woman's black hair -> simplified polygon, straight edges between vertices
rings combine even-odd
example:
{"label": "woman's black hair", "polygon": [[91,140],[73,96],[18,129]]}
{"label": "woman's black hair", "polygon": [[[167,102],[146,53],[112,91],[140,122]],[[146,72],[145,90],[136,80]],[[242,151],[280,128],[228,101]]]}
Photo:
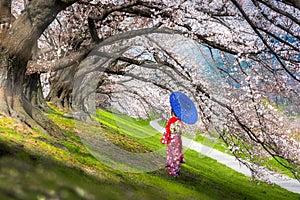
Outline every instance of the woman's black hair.
{"label": "woman's black hair", "polygon": [[173,109],[171,109],[171,115],[172,113],[177,117]]}

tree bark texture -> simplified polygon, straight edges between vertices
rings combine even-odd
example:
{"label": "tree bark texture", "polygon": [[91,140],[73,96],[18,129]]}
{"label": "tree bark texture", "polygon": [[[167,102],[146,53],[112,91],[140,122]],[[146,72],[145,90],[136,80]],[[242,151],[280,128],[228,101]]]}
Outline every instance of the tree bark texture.
{"label": "tree bark texture", "polygon": [[50,101],[55,105],[60,108],[69,109],[71,109],[72,103],[72,92],[75,73],[76,73],[78,65],[74,65],[67,68],[62,69],[52,73],[49,81],[51,86],[51,87],[50,91],[47,97],[47,101]]}
{"label": "tree bark texture", "polygon": [[[52,123],[49,119],[45,117],[36,105],[43,105],[43,100],[41,94],[41,90],[39,81],[39,74],[26,75],[26,69],[28,61],[32,57],[32,52],[37,40],[44,31],[55,18],[58,13],[76,1],[39,0],[35,0],[30,2],[24,11],[15,21],[11,20],[7,20],[10,22],[9,28],[1,31],[0,38],[0,112],[14,117],[19,119],[23,122],[32,127],[38,127],[57,137],[61,136],[61,132],[59,128]],[[1,12],[0,19],[1,23],[4,19],[11,18],[11,11],[10,9],[11,1],[6,1],[0,0],[0,8]]]}

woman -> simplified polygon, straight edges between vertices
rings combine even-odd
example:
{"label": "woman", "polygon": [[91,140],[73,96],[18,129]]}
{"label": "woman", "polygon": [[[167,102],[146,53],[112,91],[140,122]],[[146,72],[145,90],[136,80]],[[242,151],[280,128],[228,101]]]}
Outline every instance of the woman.
{"label": "woman", "polygon": [[180,174],[180,163],[185,163],[184,158],[182,151],[182,141],[181,136],[183,128],[183,124],[181,120],[175,115],[173,111],[171,111],[171,117],[168,121],[166,126],[164,135],[161,139],[161,143],[166,144],[167,144],[166,157],[166,166],[168,169],[168,174],[172,175],[173,176],[179,176]]}

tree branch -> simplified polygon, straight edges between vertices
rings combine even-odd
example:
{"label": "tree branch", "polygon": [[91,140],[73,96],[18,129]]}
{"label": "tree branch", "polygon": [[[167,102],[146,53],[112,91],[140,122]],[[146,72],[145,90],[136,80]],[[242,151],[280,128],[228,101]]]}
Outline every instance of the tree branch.
{"label": "tree branch", "polygon": [[96,45],[97,44],[93,44],[89,46],[89,47],[77,52],[72,53],[69,55],[57,60],[53,61],[47,61],[42,63],[38,63],[35,61],[29,61],[27,66],[28,70],[27,73],[32,73],[32,71],[37,71],[41,73],[43,73],[51,71],[57,71],[71,66],[77,63],[80,63],[83,59],[87,58],[86,57],[90,52]]}
{"label": "tree branch", "polygon": [[31,50],[37,40],[49,25],[54,20],[58,13],[79,0],[69,0],[64,3],[56,1],[39,0],[35,0],[30,3],[26,8],[25,12],[22,13],[14,22],[10,30],[10,33],[6,35],[6,40],[2,44],[9,52],[12,55],[16,55],[20,60],[23,59],[27,61],[31,55]]}
{"label": "tree branch", "polygon": [[[297,24],[300,25],[300,20],[289,13],[285,11],[280,9],[272,4],[268,1],[260,0],[256,0],[259,2],[263,4],[276,12],[280,13],[282,15],[287,17],[293,21]],[[296,0],[298,3],[300,5],[299,1]],[[295,5],[297,4],[293,5],[293,6],[297,6]]]}
{"label": "tree branch", "polygon": [[88,18],[88,26],[93,42],[98,43],[102,41],[99,37],[98,35],[94,21],[94,20],[89,17]]}
{"label": "tree branch", "polygon": [[256,34],[257,34],[264,44],[270,51],[275,57],[278,62],[279,62],[282,67],[287,73],[289,75],[294,79],[299,82],[300,82],[300,79],[294,74],[289,70],[280,58],[272,48],[267,42],[261,34],[257,29],[255,25],[250,19],[238,2],[235,0],[231,0],[234,5],[236,6],[248,23],[252,28]]}
{"label": "tree branch", "polygon": [[283,0],[281,1],[289,5],[293,6],[298,9],[300,9],[300,1],[298,0]]}

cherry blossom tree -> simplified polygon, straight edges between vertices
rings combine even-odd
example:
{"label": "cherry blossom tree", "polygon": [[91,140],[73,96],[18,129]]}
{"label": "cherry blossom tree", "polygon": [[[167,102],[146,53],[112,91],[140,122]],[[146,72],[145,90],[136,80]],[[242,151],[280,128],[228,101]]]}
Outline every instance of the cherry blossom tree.
{"label": "cherry blossom tree", "polygon": [[[180,48],[168,40],[169,34],[151,34],[144,37],[122,41],[106,48],[100,46],[80,65],[83,70],[80,74],[84,74],[86,78],[77,78],[78,86],[73,87],[77,98],[82,94],[86,97],[96,91],[108,98],[79,98],[83,109],[90,113],[94,113],[94,103],[98,100],[103,107],[103,100],[132,116],[147,118],[149,113],[154,110],[159,113],[168,113],[169,108],[167,96],[170,92],[176,90],[184,91],[194,98],[199,107],[202,122],[209,131],[216,131],[227,144],[232,152],[239,158],[246,158],[247,162],[240,160],[254,169],[257,165],[270,159],[270,156],[292,171],[296,173],[299,160],[299,143],[288,136],[289,128],[285,121],[286,114],[279,111],[269,96],[269,90],[263,90],[266,86],[262,86],[261,82],[257,82],[257,73],[253,74],[247,63],[241,64],[237,57],[217,51],[210,52],[207,47],[192,51],[197,55],[202,54],[209,64],[190,62],[192,52],[188,53],[189,60],[182,53],[188,49],[182,49],[182,45],[188,42],[177,36],[173,42],[179,44]],[[92,84],[90,80],[96,80],[100,76],[101,87],[97,81]],[[83,66],[88,66],[88,74]],[[162,48],[165,43],[171,46]],[[194,44],[190,44],[186,47],[191,48]],[[219,66],[214,63],[225,63]],[[125,44],[131,45],[129,50]],[[144,44],[148,48],[142,48]],[[249,61],[252,65],[253,60]],[[77,91],[86,91],[81,93]]]}
{"label": "cherry blossom tree", "polygon": [[[94,104],[105,105],[115,105],[130,115],[145,116],[154,110],[159,113],[167,112],[166,96],[170,91],[181,90],[189,94],[197,103],[202,125],[208,129],[212,127],[228,145],[233,153],[254,171],[256,166],[246,163],[260,163],[272,157],[290,170],[299,180],[299,144],[287,134],[292,131],[286,122],[286,118],[297,113],[280,110],[282,102],[299,109],[299,84],[300,80],[299,53],[299,3],[293,0],[277,1],[258,0],[158,1],[145,0],[125,1],[68,0],[54,1],[32,0],[19,5],[19,1],[10,1],[0,0],[1,17],[1,58],[0,107],[1,111],[19,118],[32,126],[36,124],[53,133],[58,133],[57,128],[51,125],[36,106],[44,106],[39,79],[40,73],[52,71],[51,88],[48,98],[59,106],[79,109],[89,113]],[[184,54],[185,50],[193,46],[195,55]],[[176,49],[179,43],[182,47],[189,42],[189,46]],[[23,11],[14,10],[11,3]],[[127,106],[119,102],[128,102]]]}

